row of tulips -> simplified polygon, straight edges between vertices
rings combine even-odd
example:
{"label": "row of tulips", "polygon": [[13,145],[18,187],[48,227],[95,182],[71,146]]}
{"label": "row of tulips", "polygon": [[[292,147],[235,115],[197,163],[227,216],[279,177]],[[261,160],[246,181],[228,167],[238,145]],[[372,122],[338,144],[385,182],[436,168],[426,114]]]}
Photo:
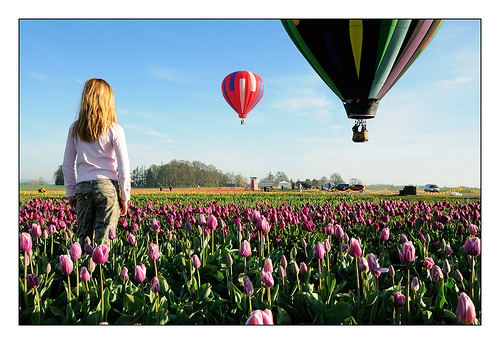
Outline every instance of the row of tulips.
{"label": "row of tulips", "polygon": [[433,202],[353,197],[349,195],[304,195],[291,193],[284,195],[259,195],[245,194],[190,196],[144,194],[130,202],[129,212],[110,233],[110,247],[87,240],[83,249],[78,242],[76,216],[64,198],[34,196],[20,201],[19,221],[20,235],[20,323],[65,324],[77,323],[142,324],[450,324],[479,324],[481,311],[480,265],[481,201]]}

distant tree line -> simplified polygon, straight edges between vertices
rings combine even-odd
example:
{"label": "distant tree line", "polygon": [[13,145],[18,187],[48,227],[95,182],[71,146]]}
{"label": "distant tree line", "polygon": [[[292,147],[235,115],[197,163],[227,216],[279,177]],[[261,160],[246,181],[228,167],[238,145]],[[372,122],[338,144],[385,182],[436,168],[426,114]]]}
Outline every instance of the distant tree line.
{"label": "distant tree line", "polygon": [[[245,177],[240,173],[236,174],[229,172],[224,173],[213,165],[207,165],[199,161],[193,161],[177,160],[175,159],[166,164],[162,162],[159,166],[154,164],[147,168],[145,166],[137,167],[131,171],[132,186],[136,187],[155,188],[160,186],[165,187],[172,186],[177,188],[196,187],[218,187],[232,185],[240,187],[249,187],[249,179]],[[314,187],[322,187],[325,183],[336,184],[346,184],[339,173],[332,173],[328,179],[325,175],[319,179],[310,180],[309,178],[304,181],[310,184]],[[293,184],[295,182],[282,171],[277,171],[275,175],[270,171],[267,176],[258,181],[272,183],[277,186],[282,181],[288,181]],[[64,185],[64,180],[62,170],[62,165],[60,165],[53,176],[56,185]],[[351,178],[348,184],[363,184],[362,181],[356,178]]]}
{"label": "distant tree line", "polygon": [[179,188],[194,187],[218,187],[232,185],[240,187],[244,187],[249,186],[248,178],[244,177],[241,173],[237,174],[230,172],[225,173],[217,168],[213,165],[207,165],[199,161],[192,161],[178,160],[174,159],[167,164],[151,165],[148,169],[144,166],[138,167],[131,171],[132,187],[166,187],[171,186]]}

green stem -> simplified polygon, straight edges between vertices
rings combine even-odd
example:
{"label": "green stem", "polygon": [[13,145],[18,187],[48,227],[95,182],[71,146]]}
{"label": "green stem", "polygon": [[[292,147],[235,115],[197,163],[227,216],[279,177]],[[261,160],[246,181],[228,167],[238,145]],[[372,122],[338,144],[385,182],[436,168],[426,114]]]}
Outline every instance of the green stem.
{"label": "green stem", "polygon": [[409,263],[407,263],[407,277],[406,294],[407,310],[408,316],[407,314],[408,323],[409,325],[411,321],[410,304],[409,292],[410,286],[410,272]]}
{"label": "green stem", "polygon": [[271,294],[270,287],[267,287],[267,293],[268,299],[269,309],[272,309],[272,305]]}
{"label": "green stem", "polygon": [[145,281],[141,282],[143,298],[143,322],[145,325],[146,319],[146,303],[144,286],[144,282]]}
{"label": "green stem", "polygon": [[101,288],[101,321],[103,322],[105,321],[104,316],[104,296],[103,285],[102,268],[102,264],[99,264],[100,270]]}
{"label": "green stem", "polygon": [[78,258],[76,261],[76,271],[77,287],[77,292],[76,290],[77,300],[79,297],[79,273],[78,262]]}
{"label": "green stem", "polygon": [[357,290],[357,307],[359,313],[360,301],[360,285],[359,280],[358,263],[358,259],[356,256],[355,261],[356,272]]}
{"label": "green stem", "polygon": [[27,253],[25,253],[24,272],[24,293],[25,307],[28,308],[28,300],[27,295],[28,291],[27,286],[27,269],[28,261],[27,263],[28,257]]}
{"label": "green stem", "polygon": [[475,267],[474,256],[471,256],[471,300],[475,299],[474,298],[474,290],[475,272]]}
{"label": "green stem", "polygon": [[67,277],[68,275],[68,292],[67,296],[68,298],[68,302],[71,306],[71,289],[70,280],[70,276],[68,273]]}

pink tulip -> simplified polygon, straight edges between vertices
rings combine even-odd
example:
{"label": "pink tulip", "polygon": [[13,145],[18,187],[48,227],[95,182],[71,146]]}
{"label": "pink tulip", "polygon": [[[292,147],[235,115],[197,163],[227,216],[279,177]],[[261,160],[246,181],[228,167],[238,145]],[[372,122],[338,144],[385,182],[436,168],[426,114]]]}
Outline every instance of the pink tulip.
{"label": "pink tulip", "polygon": [[127,267],[124,267],[122,270],[121,274],[120,275],[120,279],[124,281],[128,279],[128,271]]}
{"label": "pink tulip", "polygon": [[313,251],[313,257],[317,259],[323,259],[324,256],[326,251],[325,252],[325,247],[323,242],[319,242],[314,246]]}
{"label": "pink tulip", "polygon": [[398,248],[399,254],[399,256],[402,263],[410,263],[414,261],[415,257],[415,246],[414,248],[412,241],[408,241],[404,243],[401,251],[400,252]]}
{"label": "pink tulip", "polygon": [[244,240],[241,245],[240,254],[241,257],[247,257],[251,255],[251,250],[250,243],[246,240]]}
{"label": "pink tulip", "polygon": [[210,215],[210,216],[207,221],[207,227],[209,230],[213,230],[217,228],[218,223],[217,219],[214,215]]}
{"label": "pink tulip", "polygon": [[433,259],[430,257],[426,257],[424,260],[423,264],[426,269],[432,269],[432,268],[434,265]]}
{"label": "pink tulip", "polygon": [[359,268],[361,272],[365,272],[369,271],[369,265],[367,259],[363,257],[361,257],[359,263]]}
{"label": "pink tulip", "polygon": [[92,256],[88,261],[88,270],[91,274],[95,269],[95,263],[92,258]]}
{"label": "pink tulip", "polygon": [[108,258],[109,250],[108,246],[101,244],[93,250],[92,257],[93,261],[97,264],[103,264],[107,262]]}
{"label": "pink tulip", "polygon": [[77,260],[81,258],[82,252],[81,246],[80,246],[79,242],[75,242],[74,244],[70,246],[69,254],[73,260]]}
{"label": "pink tulip", "polygon": [[390,231],[389,228],[385,227],[387,228],[383,228],[381,232],[379,238],[381,239],[379,240],[385,241],[389,240],[390,235]]}
{"label": "pink tulip", "polygon": [[109,233],[109,239],[113,240],[116,239],[117,235],[116,234],[116,229],[114,228],[110,228]]}
{"label": "pink tulip", "polygon": [[269,258],[267,258],[264,263],[263,271],[264,269],[264,271],[272,273],[273,271],[273,264],[271,259]]}
{"label": "pink tulip", "polygon": [[200,267],[201,266],[201,262],[199,258],[195,253],[192,257],[193,267],[196,269]]}
{"label": "pink tulip", "polygon": [[414,277],[411,283],[411,289],[415,292],[417,292],[419,288],[419,281],[417,277]]}
{"label": "pink tulip", "polygon": [[477,234],[477,226],[473,224],[470,224],[468,228],[467,233],[473,235]]}
{"label": "pink tulip", "polygon": [[149,258],[153,260],[154,260],[158,259],[161,255],[161,254],[157,245],[153,243],[150,243],[149,248]]}
{"label": "pink tulip", "polygon": [[344,234],[343,230],[339,224],[336,224],[334,227],[334,234],[337,239],[343,238]]}
{"label": "pink tulip", "polygon": [[134,277],[137,283],[138,282],[142,282],[145,280],[146,276],[146,268],[144,264],[142,263],[139,264],[141,265],[137,265],[134,269]]}
{"label": "pink tulip", "polygon": [[438,265],[434,265],[432,268],[431,273],[431,277],[432,281],[437,283],[443,280],[445,278],[441,269]]}
{"label": "pink tulip", "polygon": [[137,241],[135,236],[134,235],[130,233],[128,236],[128,243],[131,245],[135,245]]}
{"label": "pink tulip", "polygon": [[261,281],[264,283],[266,287],[270,287],[274,286],[274,280],[271,272],[263,270],[262,269],[260,276]]}
{"label": "pink tulip", "polygon": [[36,224],[32,224],[30,232],[33,237],[39,237],[43,234],[42,233],[40,225]]}
{"label": "pink tulip", "polygon": [[268,233],[270,230],[270,225],[264,215],[261,215],[258,220],[256,225],[256,229],[264,233]]}
{"label": "pink tulip", "polygon": [[464,324],[471,324],[475,322],[476,316],[475,307],[472,301],[466,293],[462,292],[459,297],[456,311],[456,315],[459,320]]}
{"label": "pink tulip", "polygon": [[480,243],[480,239],[477,237],[473,237],[467,239],[464,245],[464,249],[467,254],[473,256],[481,255],[480,254],[481,250]]}
{"label": "pink tulip", "polygon": [[273,318],[272,314],[270,310],[267,309],[263,311],[259,310],[257,310],[253,311],[248,319],[245,324],[246,325],[273,325]]}
{"label": "pink tulip", "polygon": [[61,255],[59,258],[60,267],[63,273],[67,274],[71,274],[71,273],[73,270],[73,263],[70,256],[68,255]]}
{"label": "pink tulip", "polygon": [[349,248],[349,255],[356,258],[360,257],[362,253],[360,245],[358,240],[353,238],[351,238]]}
{"label": "pink tulip", "polygon": [[160,286],[159,281],[157,276],[154,276],[152,280],[151,281],[151,291],[155,293],[158,293],[160,290]]}
{"label": "pink tulip", "polygon": [[86,267],[82,267],[80,271],[80,280],[84,282],[90,280],[90,274],[87,269]]}
{"label": "pink tulip", "polygon": [[306,264],[307,263],[301,262],[300,265],[300,273],[304,275],[307,274],[308,268]]}
{"label": "pink tulip", "polygon": [[30,251],[32,248],[32,239],[30,234],[25,232],[21,234],[20,239],[20,247],[21,251],[26,252]]}
{"label": "pink tulip", "polygon": [[252,282],[248,276],[244,276],[243,279],[243,289],[245,294],[248,295],[252,295],[254,291],[254,287]]}

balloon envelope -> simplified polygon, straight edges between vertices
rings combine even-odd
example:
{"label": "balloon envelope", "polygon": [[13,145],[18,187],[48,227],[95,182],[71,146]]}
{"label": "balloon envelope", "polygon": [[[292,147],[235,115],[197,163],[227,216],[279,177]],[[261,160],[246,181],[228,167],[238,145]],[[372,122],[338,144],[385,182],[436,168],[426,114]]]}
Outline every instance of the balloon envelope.
{"label": "balloon envelope", "polygon": [[264,88],[264,84],[261,78],[257,74],[247,71],[236,71],[226,76],[223,81],[221,87],[224,98],[231,107],[238,113],[239,117],[243,119],[247,117],[247,115],[257,104],[262,99]]}
{"label": "balloon envelope", "polygon": [[348,117],[354,119],[368,119],[374,117],[380,100],[393,86],[428,45],[442,24],[442,20],[416,20],[406,19],[402,20],[392,19],[379,20],[375,19],[353,20],[345,19],[323,20],[311,19],[307,20],[282,20],[282,23],[290,37],[299,50],[318,74],[336,95],[343,101]]}

